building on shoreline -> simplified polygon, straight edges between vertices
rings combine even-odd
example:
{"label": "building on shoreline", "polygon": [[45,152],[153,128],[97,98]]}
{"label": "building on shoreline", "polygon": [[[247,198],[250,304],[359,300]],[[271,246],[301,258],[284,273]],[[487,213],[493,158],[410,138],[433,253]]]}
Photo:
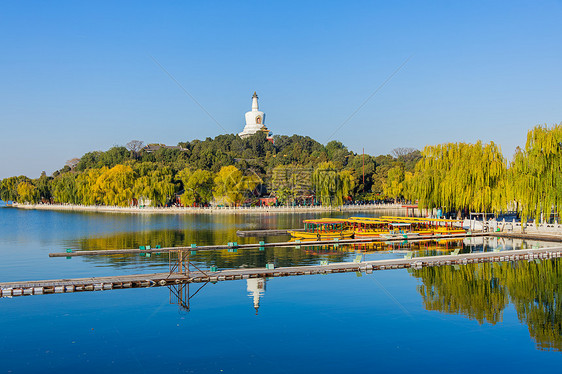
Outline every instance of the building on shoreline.
{"label": "building on shoreline", "polygon": [[259,110],[258,101],[258,97],[255,91],[252,97],[252,110],[245,113],[245,126],[242,132],[238,134],[241,138],[245,138],[255,134],[258,132],[263,132],[266,134],[268,141],[273,141],[273,137],[272,134],[265,125],[265,113]]}

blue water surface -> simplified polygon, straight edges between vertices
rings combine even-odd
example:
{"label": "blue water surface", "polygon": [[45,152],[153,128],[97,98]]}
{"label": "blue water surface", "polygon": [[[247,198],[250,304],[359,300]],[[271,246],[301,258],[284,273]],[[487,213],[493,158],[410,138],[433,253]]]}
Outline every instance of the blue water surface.
{"label": "blue water surface", "polygon": [[[213,373],[408,372],[464,373],[491,372],[559,371],[562,362],[556,328],[549,322],[538,319],[531,324],[517,316],[525,297],[505,296],[512,283],[501,283],[500,271],[509,272],[505,279],[511,281],[508,264],[499,268],[473,268],[485,284],[467,283],[466,291],[447,293],[448,284],[437,284],[435,290],[445,299],[431,311],[420,287],[442,273],[414,273],[404,269],[362,274],[351,273],[267,279],[256,309],[248,281],[232,281],[206,284],[189,302],[189,311],[167,287],[0,298],[0,373],[118,372],[123,373]],[[198,237],[201,245],[215,238],[242,241],[234,235],[237,228],[298,227],[304,215],[202,216],[102,214],[67,213],[0,208],[0,281],[120,274],[167,268],[167,260],[134,256],[106,260],[49,258],[49,252],[106,244],[110,246],[153,238],[175,242]],[[224,253],[211,258],[200,258],[200,264],[229,263],[239,266],[272,258],[294,263],[316,262],[320,257],[300,251],[286,249],[262,254]],[[530,272],[541,266],[558,280],[558,264],[545,263],[518,269]],[[560,306],[548,304],[545,315],[560,325]],[[541,286],[528,279],[530,298],[536,299]],[[490,284],[494,290],[489,296],[490,303],[477,303],[479,293],[489,291]],[[499,316],[482,318],[478,309],[499,311]],[[466,294],[475,303],[467,308],[463,300],[447,299]],[[447,311],[445,305],[462,304],[455,312]],[[496,271],[492,282],[487,283],[487,270]],[[337,260],[348,260],[356,255],[345,252]],[[550,348],[539,347],[538,341],[545,341]],[[497,294],[504,306],[495,306]],[[474,282],[466,277],[461,269],[462,281]],[[190,295],[200,287],[191,285]],[[544,328],[550,329],[544,338]]]}

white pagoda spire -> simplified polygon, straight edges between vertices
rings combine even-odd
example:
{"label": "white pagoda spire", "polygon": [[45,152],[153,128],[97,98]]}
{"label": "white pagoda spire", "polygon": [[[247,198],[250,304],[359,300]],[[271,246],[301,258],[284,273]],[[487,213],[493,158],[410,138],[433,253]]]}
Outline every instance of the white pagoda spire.
{"label": "white pagoda spire", "polygon": [[258,96],[255,91],[252,97],[252,110],[245,113],[245,126],[242,132],[237,135],[243,138],[248,137],[260,131],[266,133],[268,140],[272,141],[272,137],[269,131],[265,125],[265,113],[259,110],[258,100]]}
{"label": "white pagoda spire", "polygon": [[252,98],[252,111],[259,111],[258,101],[258,97],[256,91],[255,91]]}

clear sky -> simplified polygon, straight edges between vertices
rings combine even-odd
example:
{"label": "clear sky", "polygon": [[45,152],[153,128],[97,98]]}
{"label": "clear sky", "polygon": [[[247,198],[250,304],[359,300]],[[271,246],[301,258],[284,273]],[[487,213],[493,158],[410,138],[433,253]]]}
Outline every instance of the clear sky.
{"label": "clear sky", "polygon": [[[386,154],[396,147],[417,147],[451,141],[496,141],[509,158],[517,145],[524,145],[527,130],[536,125],[562,122],[562,1],[516,1],[278,1],[192,1],[3,2],[0,11],[0,178],[23,174],[35,179],[43,169],[49,174],[63,166],[67,160],[93,150],[104,150],[134,139],[175,145],[179,142],[242,131],[245,112],[251,109],[251,94],[257,90],[261,108],[266,114],[266,125],[276,134],[306,134],[325,144],[332,134],[408,57],[412,56],[402,69],[333,136],[357,153]],[[151,57],[155,58],[220,122],[221,128],[161,70]]]}

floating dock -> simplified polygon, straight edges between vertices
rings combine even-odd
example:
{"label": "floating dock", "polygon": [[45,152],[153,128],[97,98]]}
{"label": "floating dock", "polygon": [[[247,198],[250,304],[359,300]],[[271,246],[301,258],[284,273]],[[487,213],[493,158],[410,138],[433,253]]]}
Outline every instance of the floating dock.
{"label": "floating dock", "polygon": [[273,236],[290,235],[288,231],[304,231],[304,229],[265,229],[261,230],[238,230],[236,233],[238,237],[260,237]]}
{"label": "floating dock", "polygon": [[380,270],[429,267],[434,266],[463,265],[475,263],[549,259],[562,257],[562,246],[545,248],[473,253],[465,254],[407,258],[370,261],[359,261],[308,266],[300,266],[277,268],[232,269],[214,272],[206,271],[192,271],[144,274],[68,279],[60,279],[33,281],[5,282],[0,283],[0,296],[7,297],[42,294],[65,293],[146,287],[169,286],[181,284],[214,282],[255,278],[263,278],[351,272],[371,273]]}
{"label": "floating dock", "polygon": [[385,237],[377,237],[354,239],[339,239],[327,240],[276,242],[268,243],[262,242],[258,243],[244,244],[230,243],[226,245],[216,245],[181,247],[173,247],[142,249],[124,249],[102,250],[83,250],[68,252],[49,253],[49,257],[66,257],[83,256],[106,255],[120,255],[150,253],[161,253],[183,251],[209,251],[231,249],[235,248],[240,249],[252,249],[274,247],[299,247],[323,245],[337,245],[363,243],[386,242],[403,242],[406,240],[410,242],[449,239],[461,239],[466,237],[487,236],[490,234],[482,231],[477,233],[473,233],[442,235],[421,235],[415,236],[398,234],[391,238]]}

